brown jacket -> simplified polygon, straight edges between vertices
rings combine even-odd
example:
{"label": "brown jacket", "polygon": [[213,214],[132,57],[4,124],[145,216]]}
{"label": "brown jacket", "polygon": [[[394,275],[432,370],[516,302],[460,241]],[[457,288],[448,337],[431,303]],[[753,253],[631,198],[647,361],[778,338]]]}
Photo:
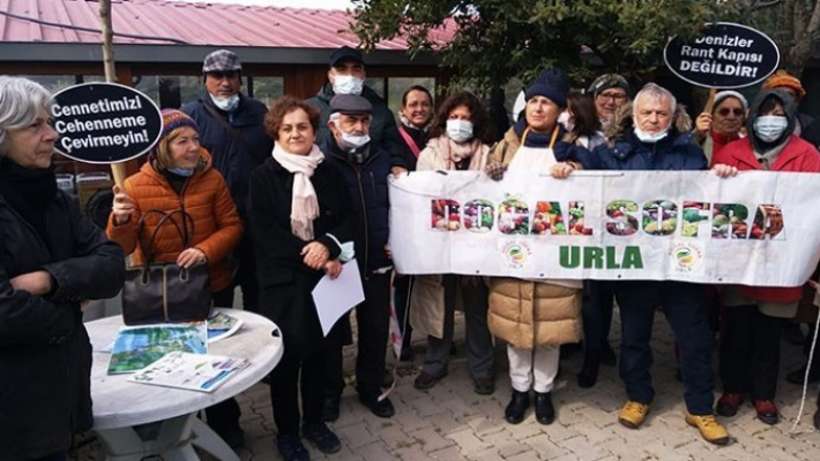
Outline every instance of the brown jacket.
{"label": "brown jacket", "polygon": [[517,348],[531,349],[540,345],[557,345],[581,341],[582,334],[581,311],[581,290],[555,284],[503,277],[492,277],[490,281],[490,287],[488,321],[489,328],[493,335],[506,341],[511,345]]}
{"label": "brown jacket", "polygon": [[[176,192],[162,173],[158,172],[150,162],[145,163],[137,173],[127,178],[122,188],[137,203],[137,214],[124,224],[114,225],[112,212],[106,232],[109,238],[119,244],[127,255],[133,253],[132,263],[135,267],[144,264],[145,259],[138,234],[138,223],[144,211],[156,209],[168,212],[182,208],[193,218],[193,233],[190,239],[192,246],[201,250],[208,259],[211,292],[216,292],[226,288],[232,283],[232,269],[228,257],[241,239],[242,225],[231,195],[221,174],[212,167],[210,154],[203,148],[201,153],[202,165],[184,186],[181,195]],[[155,262],[175,262],[178,256],[184,249],[181,237],[173,224],[167,223],[158,232],[154,246]],[[153,233],[161,216],[153,213],[146,216],[142,240],[147,240]]]}

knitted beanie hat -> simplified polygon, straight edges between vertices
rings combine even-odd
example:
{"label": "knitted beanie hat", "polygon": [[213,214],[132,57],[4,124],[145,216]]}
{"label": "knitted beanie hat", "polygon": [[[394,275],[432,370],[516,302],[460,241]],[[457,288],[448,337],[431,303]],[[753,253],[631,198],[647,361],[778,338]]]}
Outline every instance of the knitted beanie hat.
{"label": "knitted beanie hat", "polygon": [[527,101],[534,96],[543,96],[549,99],[560,107],[566,107],[566,97],[569,91],[569,82],[565,73],[559,69],[552,68],[542,71],[538,77],[525,89],[525,97]]}
{"label": "knitted beanie hat", "polygon": [[189,116],[180,110],[172,109],[163,109],[161,113],[163,121],[163,126],[160,139],[164,139],[169,134],[175,130],[182,127],[189,127],[199,132],[199,128],[196,122]]}
{"label": "knitted beanie hat", "polygon": [[781,69],[767,79],[761,88],[768,90],[783,87],[791,89],[797,93],[799,98],[802,98],[807,94],[799,79],[795,77],[786,71]]}

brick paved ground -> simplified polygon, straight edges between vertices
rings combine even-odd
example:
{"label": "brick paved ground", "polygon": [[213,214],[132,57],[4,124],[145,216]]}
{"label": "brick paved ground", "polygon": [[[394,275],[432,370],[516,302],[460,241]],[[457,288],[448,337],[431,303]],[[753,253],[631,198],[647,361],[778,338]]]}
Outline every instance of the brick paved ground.
{"label": "brick paved ground", "polygon": [[[624,400],[624,392],[615,367],[603,367],[598,384],[593,389],[580,389],[575,382],[575,374],[581,366],[581,354],[577,353],[562,362],[562,374],[553,398],[559,415],[551,426],[538,425],[531,413],[521,425],[513,426],[503,421],[503,409],[511,395],[504,346],[497,347],[499,366],[496,393],[490,397],[473,394],[461,343],[451,363],[449,376],[430,391],[418,391],[411,386],[417,369],[402,368],[399,383],[391,396],[398,414],[390,419],[378,419],[360,405],[351,386],[345,389],[341,418],[332,425],[343,442],[343,451],[328,458],[340,461],[355,460],[514,460],[739,460],[820,461],[820,433],[812,430],[811,417],[815,408],[816,387],[810,391],[805,415],[795,435],[788,432],[797,414],[801,391],[797,386],[784,382],[779,386],[778,403],[784,419],[774,428],[757,421],[750,405],[745,405],[736,417],[723,420],[734,439],[729,446],[719,448],[706,443],[683,420],[682,386],[675,378],[675,362],[671,332],[660,314],[656,319],[654,343],[655,361],[653,374],[657,395],[648,420],[640,430],[629,430],[616,422],[617,411]],[[246,433],[248,447],[241,452],[241,460],[279,460],[274,445],[275,430],[267,388],[260,383],[238,397],[243,409],[241,424]],[[799,348],[783,343],[783,371],[799,366],[802,355]],[[95,459],[93,442],[80,451],[79,459],[83,461]],[[355,348],[346,349],[346,372],[351,373]],[[310,447],[312,458],[325,459],[322,454]],[[613,328],[613,346],[618,344],[616,324]],[[422,353],[423,342],[416,341],[415,348]],[[417,354],[416,368],[423,354]]]}

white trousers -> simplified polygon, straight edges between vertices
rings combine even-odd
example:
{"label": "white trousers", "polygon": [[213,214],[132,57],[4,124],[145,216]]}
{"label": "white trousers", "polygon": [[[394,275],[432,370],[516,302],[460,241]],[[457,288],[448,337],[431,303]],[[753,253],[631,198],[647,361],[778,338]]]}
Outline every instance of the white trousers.
{"label": "white trousers", "polygon": [[533,349],[521,349],[508,345],[509,372],[513,389],[519,392],[527,392],[532,389],[539,393],[551,392],[558,370],[560,353],[558,346],[537,346]]}

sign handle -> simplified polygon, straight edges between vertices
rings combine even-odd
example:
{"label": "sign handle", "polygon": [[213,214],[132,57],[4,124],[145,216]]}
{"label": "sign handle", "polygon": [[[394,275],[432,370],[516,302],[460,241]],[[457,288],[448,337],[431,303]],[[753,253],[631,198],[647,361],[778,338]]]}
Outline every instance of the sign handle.
{"label": "sign handle", "polygon": [[708,95],[707,100],[704,107],[703,112],[707,112],[707,113],[711,114],[714,108],[716,89],[714,88],[710,88],[709,91]]}
{"label": "sign handle", "polygon": [[[116,77],[115,64],[112,45],[113,39],[113,34],[111,14],[111,4],[110,0],[99,0],[99,13],[101,22],[102,50],[104,70],[106,82],[116,82]],[[110,165],[115,185],[122,186],[127,175],[125,164],[121,162]]]}

